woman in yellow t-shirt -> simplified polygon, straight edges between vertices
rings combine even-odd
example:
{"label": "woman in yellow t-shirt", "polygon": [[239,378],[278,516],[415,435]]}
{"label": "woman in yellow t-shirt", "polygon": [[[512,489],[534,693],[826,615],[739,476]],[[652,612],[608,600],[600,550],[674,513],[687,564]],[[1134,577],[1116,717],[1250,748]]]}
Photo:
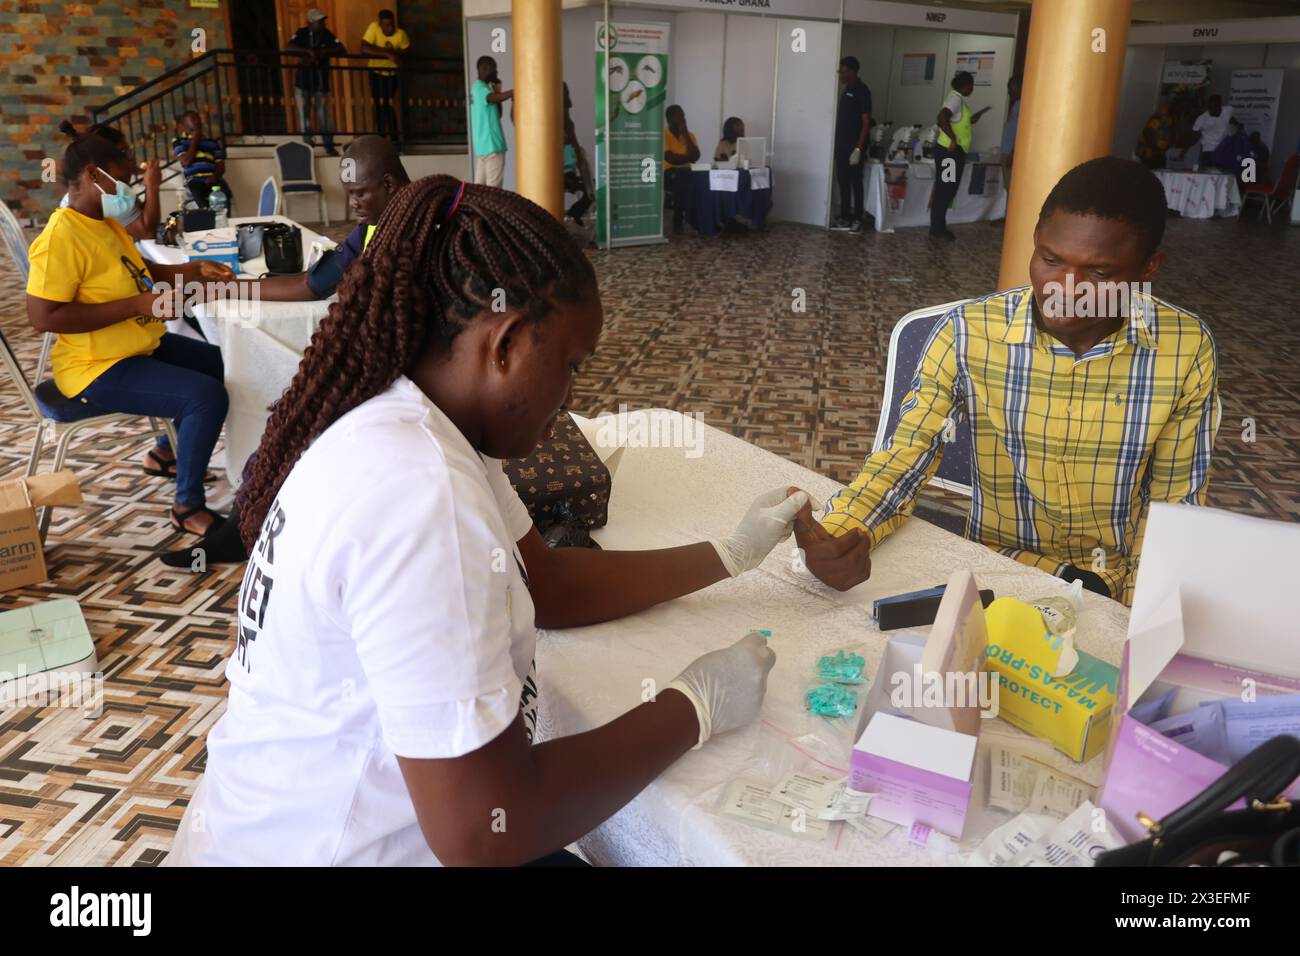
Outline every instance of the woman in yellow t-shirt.
{"label": "woman in yellow t-shirt", "polygon": [[173,450],[164,436],[145,456],[145,472],[177,479],[171,522],[179,530],[203,535],[220,516],[206,507],[204,485],[207,466],[229,407],[219,348],[164,331],[175,310],[173,289],[179,287],[187,299],[193,295],[194,283],[235,281],[230,268],[208,261],[163,266],[143,259],[115,217],[136,198],[125,181],[133,172],[125,155],[93,134],[72,142],[63,155],[63,176],[68,188],[68,207],[56,210],[29,250],[30,270],[26,298],[29,322],[38,331],[58,334],[50,356],[55,384],[65,397],[81,399],[99,410],[169,418],[176,424],[180,448]]}

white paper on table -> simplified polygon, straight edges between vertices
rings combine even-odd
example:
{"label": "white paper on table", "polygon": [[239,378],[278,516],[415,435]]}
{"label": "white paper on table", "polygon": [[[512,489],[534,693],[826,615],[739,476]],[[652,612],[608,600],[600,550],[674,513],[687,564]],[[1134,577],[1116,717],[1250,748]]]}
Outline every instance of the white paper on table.
{"label": "white paper on table", "polygon": [[597,438],[602,429],[602,423],[597,420],[583,417],[575,413],[569,412],[571,417],[584,437],[596,453],[598,457],[608,470],[612,478],[623,456],[624,448],[622,444],[614,445],[598,443]]}
{"label": "white paper on table", "polygon": [[770,167],[758,167],[750,170],[751,182],[751,190],[763,190],[770,189]]}
{"label": "white paper on table", "polygon": [[737,192],[739,183],[739,170],[718,170],[710,170],[709,177],[710,191]]}

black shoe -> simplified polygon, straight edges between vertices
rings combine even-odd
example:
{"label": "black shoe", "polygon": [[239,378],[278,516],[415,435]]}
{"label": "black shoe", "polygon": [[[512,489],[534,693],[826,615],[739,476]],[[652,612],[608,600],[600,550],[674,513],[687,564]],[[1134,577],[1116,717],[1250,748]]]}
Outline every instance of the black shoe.
{"label": "black shoe", "polygon": [[829,227],[831,231],[850,231],[852,228],[852,221],[846,218],[837,218],[832,220]]}
{"label": "black shoe", "polygon": [[932,232],[928,235],[932,239],[951,241],[956,241],[957,237],[950,230],[945,230],[938,233]]}
{"label": "black shoe", "polygon": [[197,572],[205,570],[211,565],[238,563],[247,560],[248,556],[239,533],[238,511],[233,511],[230,517],[213,525],[196,544],[173,551],[160,553],[158,557],[165,565],[175,568],[182,568]]}
{"label": "black shoe", "polygon": [[328,156],[335,157],[339,155],[339,152],[333,145],[325,147],[325,154]]}

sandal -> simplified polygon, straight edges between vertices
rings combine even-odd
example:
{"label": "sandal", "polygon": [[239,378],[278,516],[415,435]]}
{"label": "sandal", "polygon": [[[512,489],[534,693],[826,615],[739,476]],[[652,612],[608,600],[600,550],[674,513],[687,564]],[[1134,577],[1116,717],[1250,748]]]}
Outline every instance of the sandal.
{"label": "sandal", "polygon": [[[174,530],[189,534],[203,536],[220,522],[226,520],[224,516],[210,509],[205,505],[201,505],[181,512],[175,505],[170,510],[170,521]],[[189,520],[201,514],[207,514],[213,519],[205,526],[201,528],[190,527]]]}
{"label": "sandal", "polygon": [[[150,449],[147,453],[148,463],[142,465],[142,470],[145,474],[155,477],[160,477],[174,480],[177,475],[176,459],[166,460],[159,457],[154,449]],[[217,481],[217,476],[211,472],[206,472],[204,478],[204,484]]]}

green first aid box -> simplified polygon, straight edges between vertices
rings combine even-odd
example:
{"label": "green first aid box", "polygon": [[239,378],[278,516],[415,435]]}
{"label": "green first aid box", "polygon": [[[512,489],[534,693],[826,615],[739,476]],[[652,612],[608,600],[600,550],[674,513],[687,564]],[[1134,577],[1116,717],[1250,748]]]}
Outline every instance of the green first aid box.
{"label": "green first aid box", "polygon": [[92,639],[77,600],[60,599],[0,613],[0,689],[8,682],[49,672],[94,673],[99,666]]}

